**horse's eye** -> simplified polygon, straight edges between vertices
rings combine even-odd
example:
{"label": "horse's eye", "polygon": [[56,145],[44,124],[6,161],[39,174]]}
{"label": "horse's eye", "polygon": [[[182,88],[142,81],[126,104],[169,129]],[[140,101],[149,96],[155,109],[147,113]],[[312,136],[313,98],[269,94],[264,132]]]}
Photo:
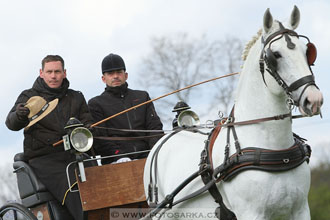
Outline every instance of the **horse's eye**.
{"label": "horse's eye", "polygon": [[280,53],[279,52],[275,52],[273,53],[276,59],[281,58],[282,57]]}

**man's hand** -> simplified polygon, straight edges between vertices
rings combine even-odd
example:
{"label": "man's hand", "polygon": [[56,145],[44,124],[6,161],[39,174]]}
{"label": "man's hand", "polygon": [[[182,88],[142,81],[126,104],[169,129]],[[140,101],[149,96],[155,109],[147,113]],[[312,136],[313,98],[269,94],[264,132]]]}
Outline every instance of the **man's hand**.
{"label": "man's hand", "polygon": [[26,103],[19,103],[16,107],[16,113],[19,119],[22,120],[27,120],[28,114],[29,116],[30,111],[26,106],[25,108]]}

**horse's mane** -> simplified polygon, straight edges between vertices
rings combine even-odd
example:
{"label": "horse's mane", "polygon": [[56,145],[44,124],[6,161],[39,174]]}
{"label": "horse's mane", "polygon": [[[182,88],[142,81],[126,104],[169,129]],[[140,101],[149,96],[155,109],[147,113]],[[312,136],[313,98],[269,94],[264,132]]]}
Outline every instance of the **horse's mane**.
{"label": "horse's mane", "polygon": [[253,38],[246,44],[242,54],[242,60],[245,61],[248,55],[250,50],[255,43],[260,37],[262,33],[262,29],[259,29],[259,30],[255,36],[253,36]]}

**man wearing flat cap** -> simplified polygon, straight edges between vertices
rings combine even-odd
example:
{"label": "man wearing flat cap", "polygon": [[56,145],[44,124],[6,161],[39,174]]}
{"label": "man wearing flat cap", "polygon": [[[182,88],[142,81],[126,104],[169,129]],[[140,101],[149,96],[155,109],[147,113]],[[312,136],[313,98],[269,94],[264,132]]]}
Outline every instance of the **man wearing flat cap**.
{"label": "man wearing flat cap", "polygon": [[[64,150],[63,144],[54,147],[53,144],[60,140],[66,134],[64,127],[71,117],[74,117],[85,125],[92,125],[92,119],[90,114],[84,97],[82,93],[69,88],[69,82],[66,77],[66,71],[64,67],[64,60],[59,55],[48,55],[42,61],[42,67],[39,75],[31,88],[23,91],[16,100],[15,104],[8,114],[6,121],[6,125],[10,130],[17,131],[24,128],[24,158],[33,169],[41,182],[45,185],[47,189],[58,201],[62,202],[68,188],[68,184],[66,174],[66,168],[69,163],[75,160],[75,156],[69,152]],[[65,205],[72,216],[66,219],[70,219],[83,220],[83,214],[79,193],[68,193],[65,199]]]}
{"label": "man wearing flat cap", "polygon": [[[163,125],[155,110],[153,102],[146,104],[113,118],[99,125],[107,128],[105,129],[94,127],[98,135],[106,138],[117,137],[124,140],[107,140],[94,138],[95,142],[94,148],[99,155],[104,156],[114,156],[103,160],[102,164],[112,163],[118,161],[138,159],[146,157],[148,152],[163,134],[162,129]],[[150,100],[149,94],[145,91],[129,89],[127,83],[128,75],[124,61],[121,56],[111,53],[104,58],[101,65],[102,71],[102,80],[106,86],[105,91],[101,94],[89,100],[88,105],[95,123],[103,119]],[[124,141],[126,137],[134,139],[134,140]]]}

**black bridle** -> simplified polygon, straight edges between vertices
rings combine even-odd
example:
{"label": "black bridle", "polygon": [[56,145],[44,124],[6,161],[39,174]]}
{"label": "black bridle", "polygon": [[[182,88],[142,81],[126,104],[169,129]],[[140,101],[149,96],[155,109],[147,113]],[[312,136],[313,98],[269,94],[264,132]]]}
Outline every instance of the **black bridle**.
{"label": "black bridle", "polygon": [[[280,30],[272,34],[265,40],[262,37],[263,48],[260,57],[259,63],[260,67],[260,71],[264,82],[267,85],[265,81],[264,74],[264,63],[266,63],[266,70],[277,82],[284,90],[288,96],[288,102],[291,106],[293,104],[297,106],[299,105],[301,98],[304,92],[308,86],[313,85],[318,88],[315,83],[315,79],[311,68],[316,58],[316,49],[314,45],[310,42],[309,38],[303,35],[298,35],[295,31],[288,29],[284,28],[284,27],[279,21]],[[307,62],[311,72],[311,75],[305,76],[295,81],[289,86],[278,73],[277,68],[277,59],[276,55],[272,52],[271,48],[271,44],[276,41],[282,38],[284,36],[287,43],[287,47],[290,49],[295,49],[295,44],[291,40],[289,36],[302,37],[308,40],[306,55],[307,57]],[[296,90],[302,86],[305,86],[302,91],[297,101],[294,101],[292,97],[292,92]],[[265,50],[266,44],[269,44],[268,48]],[[277,36],[281,36],[277,38]]]}

